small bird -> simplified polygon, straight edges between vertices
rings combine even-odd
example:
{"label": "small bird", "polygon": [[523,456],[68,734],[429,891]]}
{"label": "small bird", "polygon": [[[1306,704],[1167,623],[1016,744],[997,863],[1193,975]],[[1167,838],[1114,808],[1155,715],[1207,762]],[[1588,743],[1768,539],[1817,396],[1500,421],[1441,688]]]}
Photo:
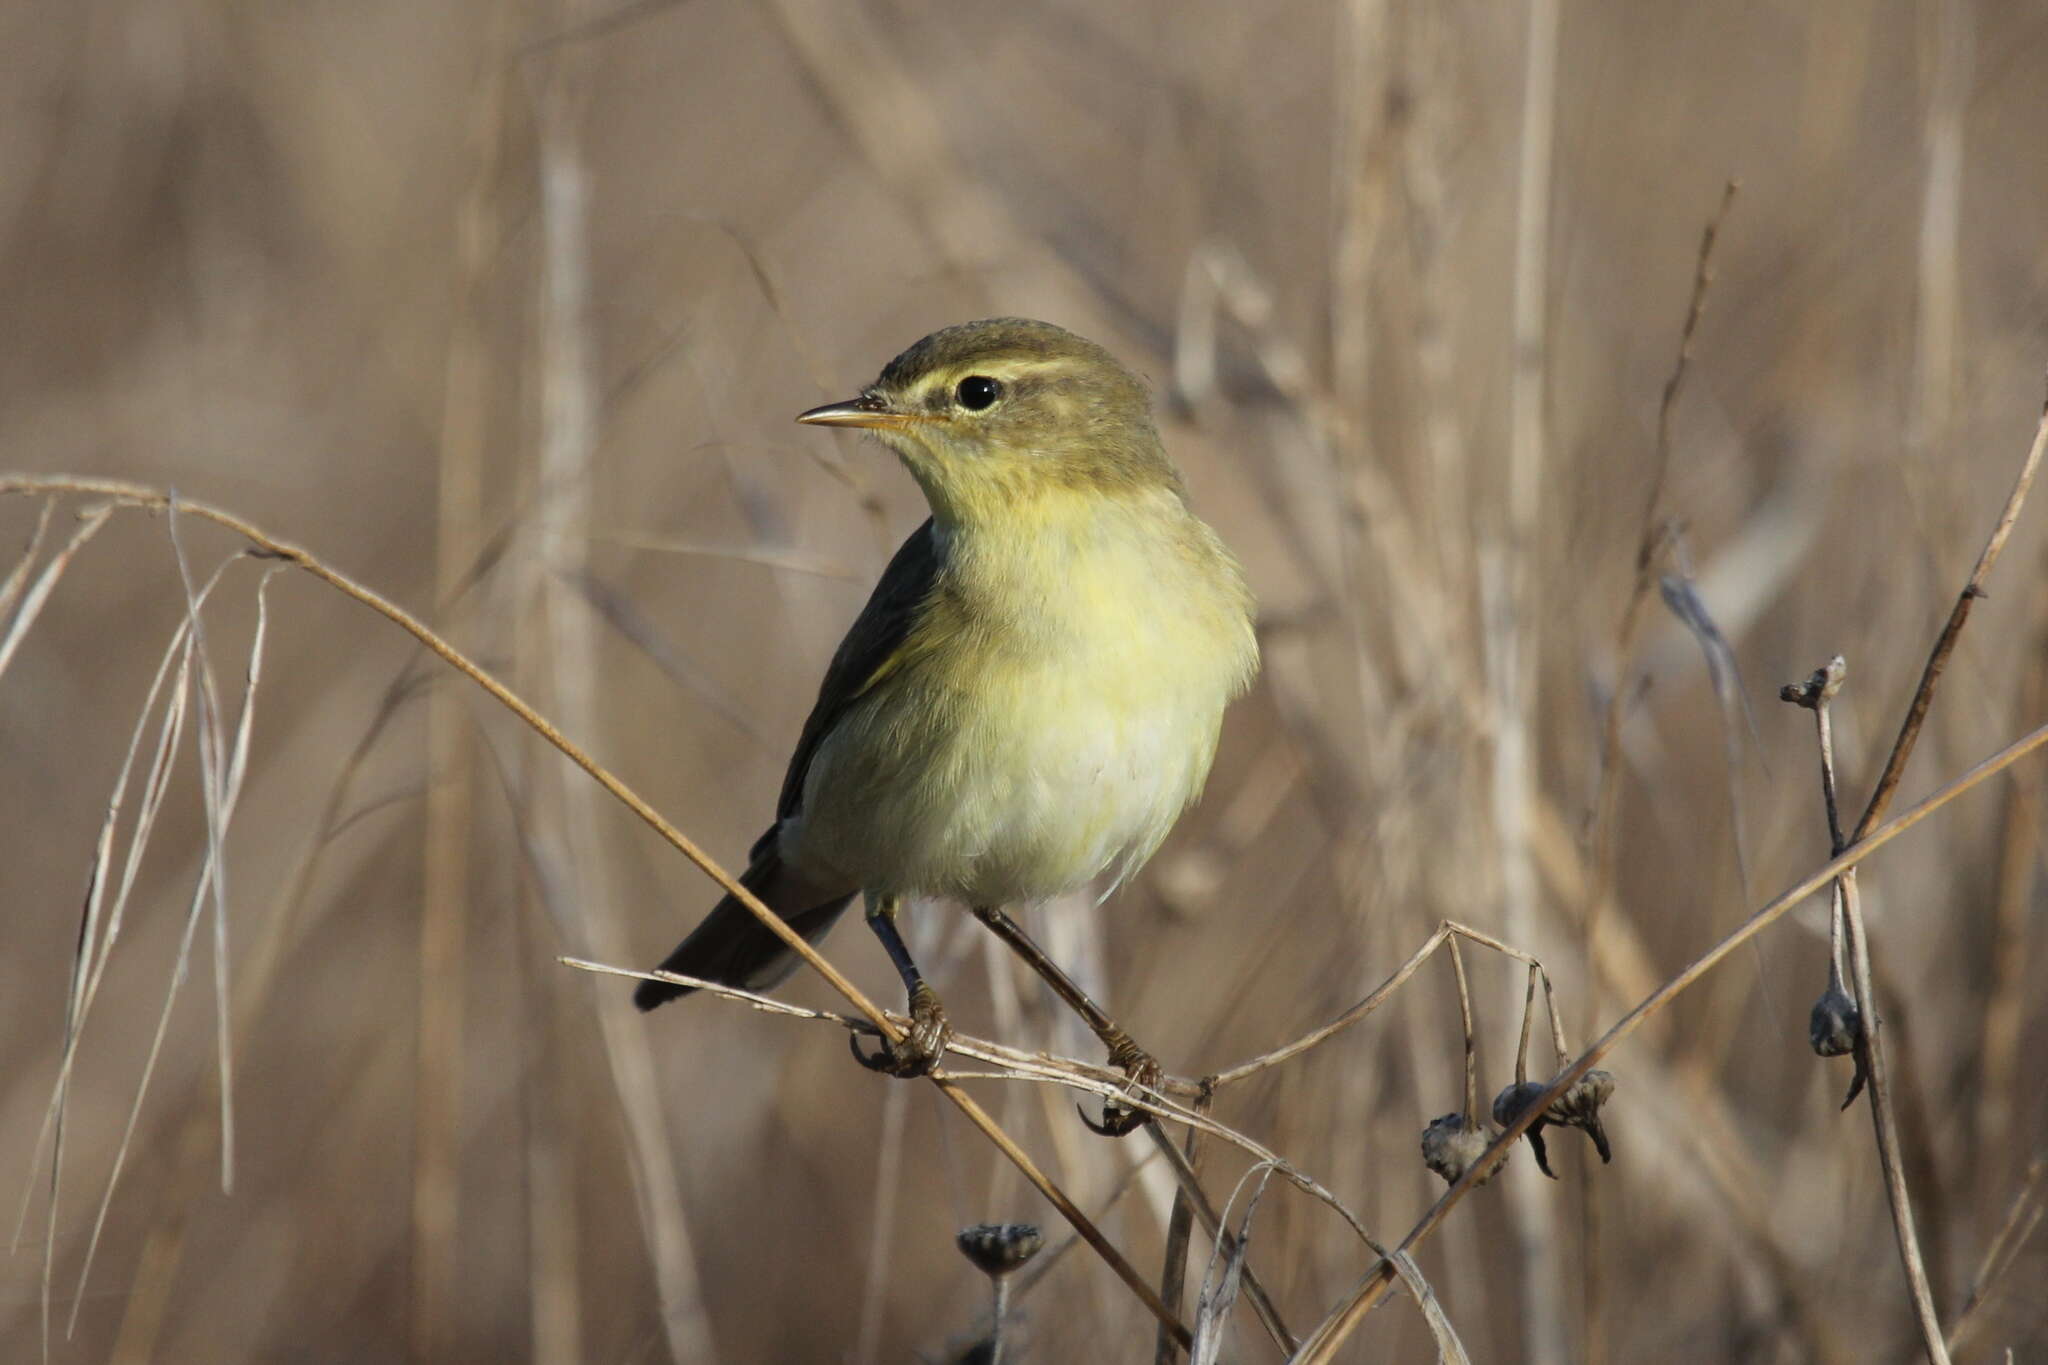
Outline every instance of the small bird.
{"label": "small bird", "polygon": [[[873,1069],[908,1077],[931,1070],[952,1029],[897,931],[898,910],[911,897],[959,902],[1021,954],[1091,1026],[1135,1084],[1156,1085],[1160,1069],[1003,911],[1101,883],[1111,892],[1145,863],[1205,784],[1226,705],[1245,691],[1259,666],[1251,597],[1236,559],[1188,506],[1182,477],[1162,447],[1144,384],[1100,346],[1045,322],[1003,317],[940,329],[899,354],[857,398],[804,411],[797,422],[870,431],[895,453],[925,494],[932,515],[900,547],[833,658],[788,768],[773,823],[754,845],[741,882],[809,942],[818,942],[857,895],[906,986],[911,1024],[902,1042],[857,1057]],[[758,991],[785,979],[798,958],[730,895],[660,966],[669,971]],[[634,996],[643,1011],[689,992],[689,987],[647,979]],[[1098,1131],[1128,1133],[1144,1115],[1112,1103]]]}

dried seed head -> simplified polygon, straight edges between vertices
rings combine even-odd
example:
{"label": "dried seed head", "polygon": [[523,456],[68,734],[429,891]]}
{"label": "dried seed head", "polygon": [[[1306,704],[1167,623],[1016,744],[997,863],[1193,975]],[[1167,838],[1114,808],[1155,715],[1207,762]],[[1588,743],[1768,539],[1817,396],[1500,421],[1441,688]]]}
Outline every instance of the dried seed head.
{"label": "dried seed head", "polygon": [[1831,701],[1842,685],[1846,670],[1844,658],[1838,655],[1803,681],[1785,684],[1779,694],[1782,701],[1810,709],[1815,709]]}
{"label": "dried seed head", "polygon": [[[1421,1149],[1426,1167],[1440,1176],[1449,1184],[1455,1183],[1485,1151],[1490,1142],[1490,1136],[1479,1122],[1468,1125],[1465,1114],[1454,1112],[1432,1120],[1426,1127],[1421,1139]],[[1495,1172],[1490,1171],[1475,1183],[1486,1184]]]}
{"label": "dried seed head", "polygon": [[1590,1135],[1603,1164],[1611,1162],[1611,1147],[1598,1113],[1613,1093],[1616,1083],[1610,1073],[1595,1068],[1587,1072],[1554,1103],[1546,1117],[1551,1123],[1580,1128]]}
{"label": "dried seed head", "polygon": [[[1577,1127],[1589,1133],[1604,1164],[1611,1160],[1611,1147],[1598,1112],[1611,1096],[1616,1084],[1611,1074],[1601,1070],[1590,1070],[1553,1102],[1548,1111],[1525,1131],[1541,1171],[1552,1178],[1557,1178],[1549,1166],[1542,1131],[1545,1126]],[[1498,1094],[1493,1103],[1493,1120],[1506,1128],[1548,1088],[1541,1082],[1525,1081],[1509,1086]]]}
{"label": "dried seed head", "polygon": [[[1512,1084],[1499,1092],[1492,1104],[1492,1114],[1495,1122],[1503,1127],[1512,1124],[1518,1116],[1548,1088],[1541,1082],[1523,1081]],[[1546,1177],[1557,1179],[1547,1160],[1547,1148],[1541,1133],[1548,1116],[1538,1118],[1525,1132],[1539,1168]]]}
{"label": "dried seed head", "polygon": [[956,1242],[962,1254],[984,1273],[994,1278],[1002,1277],[1020,1268],[1035,1256],[1044,1243],[1041,1229],[1033,1224],[1013,1224],[977,1224],[964,1229],[957,1234]]}
{"label": "dried seed head", "polygon": [[1512,1123],[1521,1113],[1526,1106],[1542,1094],[1547,1087],[1543,1083],[1534,1081],[1522,1081],[1510,1085],[1499,1092],[1492,1104],[1492,1116],[1495,1123],[1503,1127]]}
{"label": "dried seed head", "polygon": [[1846,1055],[1853,1051],[1863,1028],[1856,1002],[1838,984],[1832,981],[1812,1007],[1809,1024],[1809,1036],[1813,1051],[1824,1058]]}

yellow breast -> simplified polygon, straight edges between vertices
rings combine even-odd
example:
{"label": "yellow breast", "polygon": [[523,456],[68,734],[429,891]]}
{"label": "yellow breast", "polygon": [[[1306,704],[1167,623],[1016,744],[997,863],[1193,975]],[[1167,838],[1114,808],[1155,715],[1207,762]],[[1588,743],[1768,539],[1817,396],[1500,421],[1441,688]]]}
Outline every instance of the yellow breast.
{"label": "yellow breast", "polygon": [[1235,562],[1176,496],[1163,490],[1142,500],[1054,499],[1005,519],[999,531],[946,531],[945,568],[891,678],[852,709],[820,747],[806,782],[802,819],[784,834],[784,852],[832,868],[867,890],[950,897],[972,904],[1008,904],[1063,894],[1105,875],[1119,881],[1145,862],[1199,791],[1211,765],[1223,708],[1245,688],[1257,665],[1250,600]]}

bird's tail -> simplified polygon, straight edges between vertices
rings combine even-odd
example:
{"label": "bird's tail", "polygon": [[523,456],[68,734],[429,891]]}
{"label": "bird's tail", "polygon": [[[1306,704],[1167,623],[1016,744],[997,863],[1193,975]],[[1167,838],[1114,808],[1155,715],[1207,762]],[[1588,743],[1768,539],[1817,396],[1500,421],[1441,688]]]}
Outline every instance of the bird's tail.
{"label": "bird's tail", "polygon": [[[745,907],[729,895],[721,899],[705,920],[659,965],[661,969],[754,991],[766,990],[786,978],[798,965],[798,957]],[[824,937],[857,894],[818,885],[784,865],[771,833],[756,848],[757,855],[740,881],[807,942],[815,944]],[[692,987],[644,979],[635,990],[634,1003],[643,1012],[691,992]]]}

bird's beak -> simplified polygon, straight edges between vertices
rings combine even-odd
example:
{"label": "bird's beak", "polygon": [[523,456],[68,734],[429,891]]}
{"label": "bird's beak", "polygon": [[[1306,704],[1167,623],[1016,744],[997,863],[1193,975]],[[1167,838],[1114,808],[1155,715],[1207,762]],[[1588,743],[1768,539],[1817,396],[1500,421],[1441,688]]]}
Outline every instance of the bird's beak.
{"label": "bird's beak", "polygon": [[896,410],[881,395],[870,392],[852,400],[820,406],[801,413],[795,420],[800,423],[823,426],[877,429],[902,429],[919,420],[917,416]]}

